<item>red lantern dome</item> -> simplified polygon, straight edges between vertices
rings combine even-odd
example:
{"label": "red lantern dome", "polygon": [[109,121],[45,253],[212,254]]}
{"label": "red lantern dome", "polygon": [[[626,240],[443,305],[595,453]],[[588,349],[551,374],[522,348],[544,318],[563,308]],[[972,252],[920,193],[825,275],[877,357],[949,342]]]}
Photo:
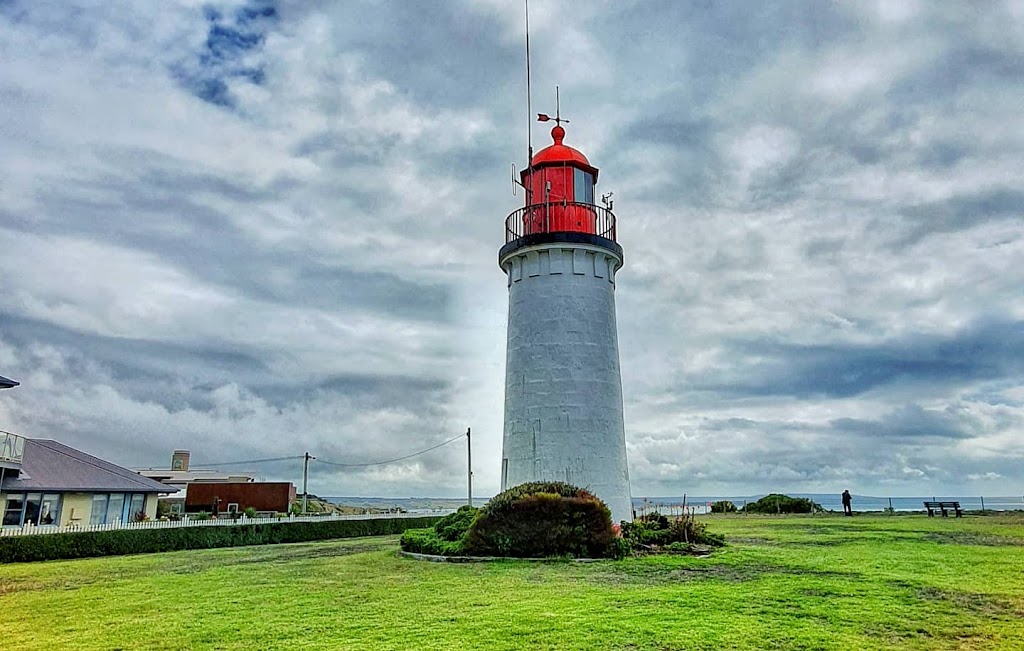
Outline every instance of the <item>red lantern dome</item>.
{"label": "red lantern dome", "polygon": [[557,124],[551,132],[554,143],[536,154],[531,161],[531,166],[535,167],[543,164],[558,163],[576,163],[592,171],[596,180],[597,170],[590,165],[589,161],[583,153],[576,149],[562,144],[565,136],[565,129]]}
{"label": "red lantern dome", "polygon": [[592,166],[586,156],[577,149],[563,144],[565,129],[557,124],[550,132],[554,143],[539,152],[533,157],[530,167],[521,171],[521,181],[526,190],[526,204],[522,216],[522,234],[574,232],[598,235],[614,240],[614,232],[599,224],[598,209],[594,204],[595,186],[599,170]]}

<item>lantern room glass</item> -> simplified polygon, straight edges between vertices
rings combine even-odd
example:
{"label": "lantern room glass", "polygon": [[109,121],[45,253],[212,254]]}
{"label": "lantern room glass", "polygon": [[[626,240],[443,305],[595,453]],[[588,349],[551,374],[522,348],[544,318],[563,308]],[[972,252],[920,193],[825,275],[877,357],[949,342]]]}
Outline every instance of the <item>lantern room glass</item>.
{"label": "lantern room glass", "polygon": [[594,204],[594,178],[592,174],[578,168],[574,168],[574,201],[590,204]]}

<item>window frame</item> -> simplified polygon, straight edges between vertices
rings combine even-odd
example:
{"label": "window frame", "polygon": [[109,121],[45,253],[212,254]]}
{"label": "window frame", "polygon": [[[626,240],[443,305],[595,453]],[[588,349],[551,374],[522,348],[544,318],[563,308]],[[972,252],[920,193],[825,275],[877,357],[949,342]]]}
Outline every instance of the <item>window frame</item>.
{"label": "window frame", "polygon": [[[92,494],[92,508],[90,512],[90,526],[94,526],[100,524],[124,524],[132,522],[131,505],[132,498],[137,495],[141,495],[143,500],[143,511],[145,508],[145,497],[146,493],[130,492],[114,492],[102,493],[98,492]],[[121,496],[120,508],[113,521],[111,518],[110,508],[112,496]],[[96,504],[100,501],[95,498],[103,496],[105,499],[103,501],[103,516],[100,522],[96,522],[97,518],[94,512]]]}
{"label": "window frame", "polygon": [[[573,196],[575,202],[593,205],[596,191],[595,188],[596,183],[593,174],[581,168],[573,167]],[[582,189],[582,196],[578,191]]]}
{"label": "window frame", "polygon": [[[126,498],[125,507],[128,511],[125,515],[127,522],[135,522],[139,512],[145,515],[146,509],[146,493],[127,493]],[[137,497],[141,500],[141,504],[137,511],[134,506]]]}
{"label": "window frame", "polygon": [[[25,527],[29,504],[29,496],[38,496],[36,512],[36,520],[40,519],[45,503],[54,501],[46,499],[56,496],[56,507],[53,513],[53,523],[41,524],[33,519],[33,526],[59,526],[63,508],[64,492],[24,491],[18,492],[7,492],[3,494],[4,499],[2,520],[0,520],[0,526],[13,527]],[[7,523],[8,513],[18,512],[18,524]],[[9,508],[8,503],[13,500],[20,500],[20,507],[15,510]]]}

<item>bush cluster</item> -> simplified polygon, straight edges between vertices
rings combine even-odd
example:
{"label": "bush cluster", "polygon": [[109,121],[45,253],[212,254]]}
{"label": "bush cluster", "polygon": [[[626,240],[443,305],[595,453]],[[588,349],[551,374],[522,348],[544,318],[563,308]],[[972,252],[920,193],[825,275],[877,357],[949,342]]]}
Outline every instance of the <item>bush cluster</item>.
{"label": "bush cluster", "polygon": [[737,508],[734,503],[728,500],[723,500],[719,501],[711,502],[710,511],[713,513],[733,513],[737,512]]}
{"label": "bush cluster", "polygon": [[692,545],[721,546],[725,544],[723,536],[708,532],[705,524],[696,520],[691,516],[684,516],[671,520],[655,511],[631,523],[624,523],[622,529],[622,537],[637,549],[655,549],[659,548],[670,551],[682,551]]}
{"label": "bush cluster", "polygon": [[586,490],[561,482],[531,482],[514,487],[496,496],[482,508],[466,533],[463,544],[466,553],[481,556],[505,556],[529,558],[557,557],[562,556],[598,558],[616,554],[615,536],[608,507],[598,498]]}
{"label": "bush cluster", "polygon": [[559,557],[621,557],[625,552],[612,527],[609,509],[602,501],[588,491],[560,482],[534,482],[516,486],[496,496],[480,509],[465,507],[437,522],[433,528],[406,531],[401,540],[402,549],[412,552],[445,555],[500,556],[530,558]]}
{"label": "bush cluster", "polygon": [[454,513],[442,518],[434,525],[433,529],[442,540],[449,541],[461,541],[477,516],[479,509],[467,505],[461,507]]}
{"label": "bush cluster", "polygon": [[704,523],[696,521],[692,516],[670,519],[656,512],[642,516],[632,523],[623,523],[620,537],[612,524],[609,509],[601,500],[586,490],[560,482],[533,482],[514,487],[496,496],[480,510],[464,507],[440,520],[432,528],[408,530],[402,535],[401,546],[404,551],[437,555],[497,556],[527,558],[565,557],[622,558],[639,549],[680,553],[693,551],[694,546],[721,546],[725,538],[708,532]]}
{"label": "bush cluster", "polygon": [[409,552],[445,556],[458,556],[462,554],[462,540],[454,541],[443,540],[432,527],[425,528],[409,529],[402,533],[400,540],[401,550]]}
{"label": "bush cluster", "polygon": [[459,508],[456,512],[442,518],[430,528],[422,529],[410,529],[403,533],[400,542],[401,547],[404,551],[436,555],[454,556],[463,554],[463,539],[479,510],[468,505]]}
{"label": "bush cluster", "polygon": [[782,494],[770,494],[754,502],[749,503],[744,506],[743,511],[751,513],[773,514],[819,513],[824,511],[822,506],[806,498],[797,498]]}
{"label": "bush cluster", "polygon": [[303,542],[341,538],[395,534],[411,528],[433,525],[438,519],[435,515],[421,518],[405,518],[358,520],[327,520],[320,522],[279,523],[157,529],[133,529],[6,537],[0,538],[0,563],[62,559],[251,545]]}

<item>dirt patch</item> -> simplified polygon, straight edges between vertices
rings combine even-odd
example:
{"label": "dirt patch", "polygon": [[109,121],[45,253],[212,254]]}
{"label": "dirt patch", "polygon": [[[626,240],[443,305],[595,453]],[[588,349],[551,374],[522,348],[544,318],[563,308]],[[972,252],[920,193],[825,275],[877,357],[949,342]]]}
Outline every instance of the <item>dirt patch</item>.
{"label": "dirt patch", "polygon": [[617,565],[581,576],[581,580],[607,584],[635,584],[652,585],[714,580],[736,583],[756,580],[767,574],[810,576],[833,579],[856,579],[862,575],[857,573],[814,570],[804,568],[755,563],[741,565],[707,564],[681,566],[634,564]]}
{"label": "dirt patch", "polygon": [[709,565],[707,566],[677,567],[646,567],[642,569],[636,568],[617,568],[590,573],[580,578],[585,581],[605,585],[655,585],[710,580],[719,580],[731,582],[741,582],[754,580],[766,571],[762,566],[743,566]]}
{"label": "dirt patch", "polygon": [[0,580],[0,596],[4,596],[20,592],[25,592],[42,590],[48,587],[45,583],[37,581],[20,581]]}
{"label": "dirt patch", "polygon": [[761,537],[742,537],[730,536],[727,543],[741,545],[769,546],[777,546],[781,545],[780,541]]}
{"label": "dirt patch", "polygon": [[931,531],[922,534],[922,540],[944,544],[970,545],[999,547],[1008,546],[1024,546],[1024,538],[1005,536],[967,531],[957,531],[941,532]]}
{"label": "dirt patch", "polygon": [[994,595],[958,590],[941,589],[937,587],[899,580],[889,582],[895,588],[904,590],[913,598],[923,601],[944,602],[953,606],[959,611],[973,614],[1019,618],[1024,618],[1024,603],[1020,603]]}
{"label": "dirt patch", "polygon": [[1024,614],[1019,607],[1010,601],[991,595],[952,590],[944,590],[929,586],[925,586],[915,589],[915,595],[918,599],[933,601],[943,601],[951,603],[959,609],[988,616],[1009,616],[1017,618],[1024,618]]}

